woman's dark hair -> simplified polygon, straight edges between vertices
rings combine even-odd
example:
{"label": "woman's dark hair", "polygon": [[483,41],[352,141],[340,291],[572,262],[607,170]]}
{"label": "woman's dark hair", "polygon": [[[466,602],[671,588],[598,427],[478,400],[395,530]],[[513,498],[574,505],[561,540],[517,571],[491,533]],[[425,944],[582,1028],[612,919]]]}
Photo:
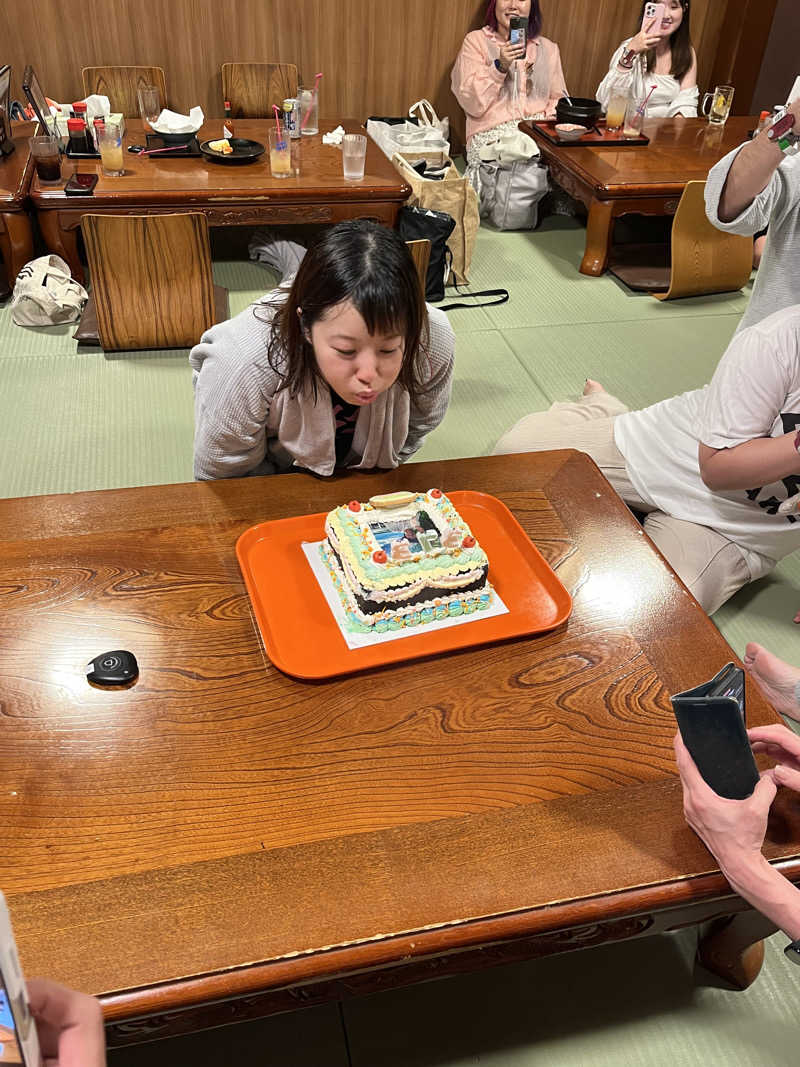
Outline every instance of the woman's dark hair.
{"label": "woman's dark hair", "polygon": [[318,383],[324,380],[319,371],[310,339],[311,327],[330,309],[348,300],[362,317],[370,334],[401,334],[404,339],[403,359],[397,380],[414,399],[422,389],[420,365],[428,344],[428,318],[422,287],[411,255],[405,243],[395,230],[364,220],[347,220],[324,231],[303,258],[286,300],[274,303],[267,349],[268,364],[282,379],[279,389],[287,389],[293,397],[310,385],[316,401]]}
{"label": "woman's dark hair", "polygon": [[[693,62],[692,45],[690,34],[690,0],[681,0],[681,6],[683,10],[683,18],[680,26],[670,37],[671,59],[671,75],[679,82],[691,67]],[[653,72],[656,62],[656,49],[651,49],[646,53],[647,71]],[[641,26],[647,1],[643,1],[637,31]],[[668,6],[672,0],[666,0]]]}
{"label": "woman's dark hair", "polygon": [[[528,21],[527,38],[532,39],[536,37],[541,33],[542,27],[542,15],[539,0],[531,0],[531,7]],[[496,12],[496,0],[489,0],[485,17],[485,24],[489,26],[493,31],[497,31],[498,27]]]}

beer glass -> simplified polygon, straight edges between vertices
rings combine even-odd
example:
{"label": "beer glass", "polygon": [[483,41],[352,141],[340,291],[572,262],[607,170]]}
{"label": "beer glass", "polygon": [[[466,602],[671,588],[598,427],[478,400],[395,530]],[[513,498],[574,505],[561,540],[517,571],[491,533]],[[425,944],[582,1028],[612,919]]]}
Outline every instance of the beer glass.
{"label": "beer glass", "polygon": [[[706,93],[703,98],[701,109],[701,113],[707,116],[710,123],[716,125],[724,125],[729,115],[734,95],[734,87],[725,85],[715,86],[713,93]],[[710,102],[710,110],[706,108]]]}

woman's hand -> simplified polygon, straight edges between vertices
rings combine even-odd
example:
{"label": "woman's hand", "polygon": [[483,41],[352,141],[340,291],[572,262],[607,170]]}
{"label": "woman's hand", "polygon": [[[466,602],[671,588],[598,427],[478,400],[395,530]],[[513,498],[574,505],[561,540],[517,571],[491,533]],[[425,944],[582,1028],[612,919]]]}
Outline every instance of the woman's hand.
{"label": "woman's hand", "polygon": [[105,1067],[106,1061],[102,1009],[95,998],[72,990],[46,979],[31,979],[27,983],[31,1012],[34,1018],[45,1067]]}
{"label": "woman's hand", "polygon": [[509,41],[499,44],[499,60],[503,73],[507,73],[512,63],[525,58],[526,48],[521,44],[513,44]]}
{"label": "woman's hand", "polygon": [[661,34],[654,31],[658,18],[653,18],[643,26],[642,30],[634,37],[630,40],[627,48],[638,54],[644,53],[655,47],[661,39]]}
{"label": "woman's hand", "polygon": [[[702,777],[678,733],[674,740],[675,756],[683,787],[684,812],[687,822],[715,857],[724,873],[734,872],[738,878],[742,871],[761,863],[761,850],[766,832],[769,810],[777,790],[772,771],[764,772],[752,795],[744,800],[734,800],[721,797],[711,789]],[[753,730],[754,734],[762,734],[767,730],[781,729],[780,726]]]}

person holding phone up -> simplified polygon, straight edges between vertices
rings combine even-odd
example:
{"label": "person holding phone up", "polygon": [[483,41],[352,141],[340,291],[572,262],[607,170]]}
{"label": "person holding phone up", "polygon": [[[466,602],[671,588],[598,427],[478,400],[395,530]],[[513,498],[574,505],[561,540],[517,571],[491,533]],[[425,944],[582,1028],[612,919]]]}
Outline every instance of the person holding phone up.
{"label": "person holding phone up", "polygon": [[[542,35],[542,11],[538,0],[489,0],[483,27],[466,35],[451,74],[452,91],[466,114],[467,162],[470,168],[478,167],[481,147],[496,141],[507,131],[516,131],[518,122],[524,118],[554,118],[557,100],[566,92],[559,47]],[[512,39],[510,20],[515,17],[528,20],[524,46]]]}
{"label": "person holding phone up", "polygon": [[[612,95],[620,94],[644,98],[652,85],[656,87],[647,103],[647,117],[698,117],[697,59],[690,35],[690,0],[666,0],[659,4],[643,3],[639,19],[640,28],[636,35],[623,42],[613,54],[607,74],[598,87],[597,98],[607,110]],[[648,16],[647,8],[655,8],[655,15]]]}
{"label": "person holding phone up", "polygon": [[[778,310],[800,303],[800,155],[792,154],[794,146],[790,137],[788,144],[772,137],[769,126],[755,137],[726,155],[709,171],[705,193],[706,211],[709,221],[720,230],[752,237],[769,226],[769,233],[748,307],[739,325],[739,331],[758,322]],[[794,120],[794,132],[800,132],[800,77],[790,95],[787,115]]]}

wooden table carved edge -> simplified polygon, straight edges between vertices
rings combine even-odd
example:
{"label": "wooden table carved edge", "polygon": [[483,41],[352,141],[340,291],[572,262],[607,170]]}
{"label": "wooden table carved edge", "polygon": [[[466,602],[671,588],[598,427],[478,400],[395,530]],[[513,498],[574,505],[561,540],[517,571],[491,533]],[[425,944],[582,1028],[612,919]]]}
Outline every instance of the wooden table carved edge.
{"label": "wooden table carved edge", "polygon": [[34,167],[27,145],[27,138],[34,128],[34,123],[25,123],[30,129],[13,137],[17,152],[26,154],[27,160],[16,195],[0,198],[0,249],[2,253],[8,287],[12,289],[18,273],[34,256],[33,230],[28,212],[28,198]]}

